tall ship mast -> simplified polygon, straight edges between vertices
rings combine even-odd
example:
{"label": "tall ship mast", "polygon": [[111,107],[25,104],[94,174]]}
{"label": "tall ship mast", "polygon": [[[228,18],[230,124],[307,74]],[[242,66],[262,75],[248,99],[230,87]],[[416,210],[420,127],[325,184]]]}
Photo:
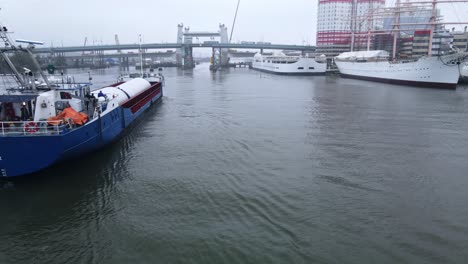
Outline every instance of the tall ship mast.
{"label": "tall ship mast", "polygon": [[[442,42],[438,43],[437,53],[433,48],[436,34],[442,35],[446,33],[439,29],[445,24],[468,24],[468,22],[442,22],[439,18],[436,7],[437,3],[467,2],[465,1],[437,0],[402,3],[397,0],[395,7],[374,10],[370,9],[367,15],[354,19],[358,21],[394,17],[390,29],[373,29],[368,27],[366,33],[352,31],[352,39],[367,37],[367,45],[366,50],[346,52],[340,54],[334,59],[340,73],[344,77],[368,80],[373,81],[417,86],[455,89],[460,76],[460,65],[468,58],[468,53],[451,48],[448,43],[446,48],[442,49]],[[406,56],[402,51],[398,51],[398,45],[400,34],[409,31],[413,31],[414,39],[417,34],[424,36],[423,40],[427,42],[426,50],[420,46],[413,44],[415,53],[411,56]],[[392,41],[392,51],[382,50],[370,50],[371,38],[379,35],[388,36],[390,31],[393,40],[384,39],[387,43]],[[407,23],[401,20],[402,13],[430,12],[429,21],[419,21]],[[410,26],[424,28],[423,30],[411,30]],[[423,49],[425,54],[420,54]]]}

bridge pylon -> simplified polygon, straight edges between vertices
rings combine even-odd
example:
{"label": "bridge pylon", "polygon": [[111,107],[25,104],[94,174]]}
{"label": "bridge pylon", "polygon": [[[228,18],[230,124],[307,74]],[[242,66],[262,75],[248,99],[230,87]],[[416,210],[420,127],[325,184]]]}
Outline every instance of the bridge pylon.
{"label": "bridge pylon", "polygon": [[[183,50],[182,48],[178,48],[177,50],[176,48],[176,62],[179,68],[180,67],[183,65]],[[184,41],[183,34],[183,24],[181,23],[179,24],[178,25],[177,42],[175,43],[179,44],[183,44],[183,39]]]}
{"label": "bridge pylon", "polygon": [[[229,42],[227,27],[223,24],[219,24],[219,30],[216,32],[192,32],[189,27],[185,27],[182,23],[178,25],[177,43],[181,44],[181,48],[177,50],[176,57],[179,67],[186,69],[189,69],[195,67],[193,56],[193,46],[197,44],[228,44]],[[212,55],[212,69],[216,70],[222,67],[228,67],[229,63],[229,50],[226,48],[213,48]],[[203,42],[194,42],[192,41],[195,39],[199,41],[199,38],[203,38],[206,37],[211,39]]]}
{"label": "bridge pylon", "polygon": [[215,71],[219,70],[222,66],[221,62],[222,58],[222,53],[220,48],[212,48],[212,55],[210,59],[210,67],[209,67],[211,71]]}
{"label": "bridge pylon", "polygon": [[[220,56],[219,60],[221,68],[222,67],[228,67],[229,65],[229,50],[224,48],[225,49],[220,49]],[[227,28],[224,24],[220,24],[219,26],[220,38],[220,43],[224,44],[228,44],[229,42],[228,34],[227,32]]]}

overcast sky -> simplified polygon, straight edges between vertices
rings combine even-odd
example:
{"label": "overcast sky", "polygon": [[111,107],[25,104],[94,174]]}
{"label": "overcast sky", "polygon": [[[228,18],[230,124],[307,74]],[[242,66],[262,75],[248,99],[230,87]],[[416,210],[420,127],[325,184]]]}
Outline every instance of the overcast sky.
{"label": "overcast sky", "polygon": [[[230,32],[235,11],[237,0],[53,0],[0,0],[0,22],[16,32],[13,38],[20,38],[44,41],[48,47],[52,41],[54,46],[60,46],[83,45],[84,39],[88,36],[88,44],[101,44],[114,44],[114,34],[119,34],[120,43],[138,43],[138,34],[142,34],[145,43],[169,42],[176,43],[177,23],[183,23],[194,31],[217,31],[219,23],[224,23]],[[315,45],[317,14],[317,0],[241,0],[238,16],[232,41],[264,41],[285,44],[308,44]],[[450,13],[451,17],[445,20],[468,20],[468,4],[451,4],[445,13]]]}
{"label": "overcast sky", "polygon": [[[78,45],[82,45],[86,36],[89,44],[93,42],[114,43],[114,35],[118,34],[121,43],[138,43],[138,34],[142,34],[146,43],[155,42],[176,42],[177,30],[177,24],[182,23],[190,27],[192,31],[217,31],[219,23],[224,23],[230,32],[235,11],[238,0],[107,0],[1,0],[0,21],[16,32],[14,37],[46,41],[47,44],[53,41],[57,45]],[[317,0],[290,0],[286,1],[264,0],[241,0],[238,16],[232,41],[267,41],[277,43],[290,43],[294,44],[315,43],[315,33]]]}

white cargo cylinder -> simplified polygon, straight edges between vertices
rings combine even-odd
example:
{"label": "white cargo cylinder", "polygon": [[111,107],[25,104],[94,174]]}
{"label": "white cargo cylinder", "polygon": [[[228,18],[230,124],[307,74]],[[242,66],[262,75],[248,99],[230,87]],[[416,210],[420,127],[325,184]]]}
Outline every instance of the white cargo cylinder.
{"label": "white cargo cylinder", "polygon": [[[128,100],[128,96],[122,91],[114,87],[104,87],[106,88],[99,89],[92,92],[92,93],[97,99],[99,92],[101,92],[106,95],[108,99],[114,99],[114,97],[116,101],[114,102],[120,103],[125,101]],[[99,100],[102,98],[103,101],[104,99],[103,97],[99,97],[98,100]]]}
{"label": "white cargo cylinder", "polygon": [[100,92],[104,93],[110,99],[115,99],[117,103],[121,103],[129,99],[128,97],[132,98],[133,97],[143,91],[149,88],[151,85],[147,80],[140,78],[135,78],[128,81],[116,87],[107,87],[100,89],[96,90],[92,92],[96,98]]}
{"label": "white cargo cylinder", "polygon": [[147,80],[140,78],[135,78],[122,84],[116,87],[124,91],[131,97],[132,97],[149,88],[151,85]]}

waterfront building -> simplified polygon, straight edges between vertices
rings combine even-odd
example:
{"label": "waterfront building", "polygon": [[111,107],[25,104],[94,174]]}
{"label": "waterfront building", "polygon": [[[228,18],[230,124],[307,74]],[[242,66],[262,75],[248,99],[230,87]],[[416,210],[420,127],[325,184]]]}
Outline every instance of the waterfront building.
{"label": "waterfront building", "polygon": [[429,44],[430,32],[429,30],[418,30],[414,31],[413,43],[412,52],[411,56],[414,57],[423,56],[428,54],[428,48]]}
{"label": "waterfront building", "polygon": [[[411,57],[416,58],[427,55],[428,51],[430,34],[430,30],[418,30],[414,32],[412,52]],[[451,44],[453,41],[453,36],[450,32],[446,31],[442,31],[436,32],[435,31],[432,43],[432,55],[441,55],[447,53],[451,48]]]}
{"label": "waterfront building", "polygon": [[[360,33],[366,32],[368,28],[377,29],[382,27],[382,21],[370,20],[371,25],[365,20],[359,22],[352,18],[361,17],[365,15],[372,9],[384,8],[385,4],[385,0],[319,0],[318,7],[317,38],[317,53],[324,54],[329,58],[336,56],[351,49],[352,41],[352,28],[357,33],[356,36]],[[366,37],[356,37],[354,42],[357,48],[364,47],[367,42]]]}
{"label": "waterfront building", "polygon": [[[410,12],[404,12],[400,13],[398,20],[401,25],[398,26],[400,33],[400,37],[398,38],[397,57],[406,58],[417,58],[428,54],[430,26],[427,22],[430,21],[432,14],[432,10],[429,8],[422,9],[409,3],[408,3],[401,8],[408,11],[415,10]],[[446,30],[442,24],[436,26],[436,31],[434,34],[432,45],[432,55],[438,55],[442,54],[450,49],[452,39],[452,35]],[[383,19],[383,30],[386,31],[391,32],[396,22],[395,16],[388,16]],[[385,50],[391,53],[392,51],[387,44],[382,46],[377,46],[374,48]],[[440,15],[440,10],[436,8],[436,13],[439,18]]]}
{"label": "waterfront building", "polygon": [[453,38],[453,47],[461,51],[468,51],[468,33],[466,30],[466,26],[464,32],[452,32]]}
{"label": "waterfront building", "polygon": [[411,35],[412,36],[403,37],[399,38],[399,54],[400,58],[410,58],[412,57],[413,47],[413,36]]}
{"label": "waterfront building", "polygon": [[[432,16],[432,10],[428,8],[426,9],[416,9],[419,11],[411,12],[401,12],[398,18],[400,24],[398,29],[402,30],[401,33],[404,34],[412,35],[415,30],[429,30],[431,25],[427,24],[430,20]],[[393,29],[395,22],[395,15],[390,15],[383,19],[383,30],[389,31],[389,30]],[[402,9],[407,10],[411,10],[411,8],[417,8],[408,3],[407,5],[403,6]],[[437,9],[437,16],[441,15],[440,14],[440,10]]]}
{"label": "waterfront building", "polygon": [[[384,50],[391,54],[393,49],[393,34],[389,32],[383,32],[383,31],[373,36],[372,48],[375,50]],[[361,50],[366,50],[367,48],[365,45],[364,48],[360,49]]]}

